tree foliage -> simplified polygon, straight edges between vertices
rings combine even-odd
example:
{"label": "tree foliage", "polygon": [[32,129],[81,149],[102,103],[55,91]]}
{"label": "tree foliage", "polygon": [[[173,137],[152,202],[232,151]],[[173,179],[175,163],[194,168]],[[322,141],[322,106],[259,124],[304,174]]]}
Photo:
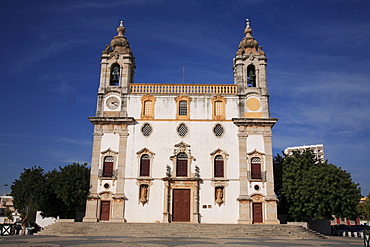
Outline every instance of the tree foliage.
{"label": "tree foliage", "polygon": [[31,206],[33,211],[42,211],[42,216],[49,217],[74,218],[77,211],[84,211],[85,207],[85,200],[89,189],[90,169],[88,168],[86,163],[82,165],[76,163],[63,167],[59,167],[59,171],[55,169],[46,173],[44,171],[41,167],[34,167],[31,169],[25,169],[21,174],[19,179],[14,181],[11,187],[15,208],[21,213],[25,213],[25,206]]}
{"label": "tree foliage", "polygon": [[[44,172],[43,168],[34,166],[30,169],[24,169],[19,178],[14,181],[11,187],[11,194],[13,197],[13,204],[20,214],[24,214],[29,213],[29,219],[35,221],[35,212],[39,206],[40,198],[42,198],[44,193],[44,187],[45,181]],[[28,211],[26,213],[27,207]]]}
{"label": "tree foliage", "polygon": [[331,216],[352,218],[356,216],[356,207],[361,197],[360,188],[351,180],[351,174],[332,164],[318,160],[314,154],[309,149],[303,152],[294,151],[292,156],[283,156],[278,155],[274,159],[274,165],[276,182],[275,185],[275,192],[280,200],[279,207],[279,212],[284,212],[288,214],[288,219],[295,221],[305,221],[310,218],[313,219],[329,219],[333,217]]}
{"label": "tree foliage", "polygon": [[67,215],[64,217],[69,217],[74,216],[75,212],[80,211],[84,211],[85,209],[86,196],[87,196],[89,190],[90,178],[90,170],[86,166],[87,164],[82,165],[74,163],[73,165],[69,165],[64,167],[59,167],[59,171],[54,170],[48,173],[47,176],[51,187],[57,198],[63,205],[63,210]]}
{"label": "tree foliage", "polygon": [[357,206],[357,208],[360,218],[364,220],[370,220],[370,192],[365,201],[360,202]]}

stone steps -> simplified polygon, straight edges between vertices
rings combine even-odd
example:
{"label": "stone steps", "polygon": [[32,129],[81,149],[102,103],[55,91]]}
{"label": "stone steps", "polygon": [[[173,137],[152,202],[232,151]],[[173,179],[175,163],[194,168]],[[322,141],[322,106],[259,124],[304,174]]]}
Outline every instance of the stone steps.
{"label": "stone steps", "polygon": [[79,222],[58,222],[48,226],[37,235],[48,235],[95,236],[118,236],[141,237],[196,237],[219,238],[269,238],[292,239],[313,239],[325,237],[311,230],[303,228],[299,226],[289,225],[255,225],[233,224],[204,224],[182,223],[122,223],[100,222],[95,223]]}

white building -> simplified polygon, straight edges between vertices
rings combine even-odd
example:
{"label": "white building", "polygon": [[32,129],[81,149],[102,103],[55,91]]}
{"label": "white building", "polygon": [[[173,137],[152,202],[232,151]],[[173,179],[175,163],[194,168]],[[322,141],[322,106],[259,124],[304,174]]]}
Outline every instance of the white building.
{"label": "white building", "polygon": [[324,150],[324,145],[322,144],[318,144],[314,145],[307,145],[299,146],[287,147],[284,151],[285,154],[288,155],[292,155],[293,153],[293,151],[298,151],[302,152],[308,149],[311,150],[316,157],[318,159],[322,161],[323,162],[325,161]]}
{"label": "white building", "polygon": [[277,200],[274,194],[274,188],[272,159],[272,128],[278,119],[270,118],[266,72],[266,56],[252,36],[252,30],[247,22],[245,36],[240,43],[233,62],[234,83],[225,85],[134,83],[135,61],[127,39],[124,35],[125,29],[122,23],[117,29],[118,33],[102,53],[101,61],[100,82],[98,92],[96,116],[89,118],[94,127],[94,135],[91,168],[91,187],[87,202],[85,222],[107,221],[116,222],[164,222],[223,223],[237,223],[250,224],[255,223],[278,224],[277,213]]}

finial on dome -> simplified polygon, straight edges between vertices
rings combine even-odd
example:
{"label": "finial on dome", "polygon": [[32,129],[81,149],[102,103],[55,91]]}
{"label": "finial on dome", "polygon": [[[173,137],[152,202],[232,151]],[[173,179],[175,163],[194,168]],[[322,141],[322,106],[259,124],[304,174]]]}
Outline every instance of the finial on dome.
{"label": "finial on dome", "polygon": [[125,32],[125,27],[123,25],[123,21],[120,21],[120,25],[117,29],[118,36],[123,36]]}
{"label": "finial on dome", "polygon": [[252,30],[250,26],[250,19],[246,19],[246,27],[244,31],[244,32],[246,35],[246,37],[252,37],[251,34],[252,34]]}

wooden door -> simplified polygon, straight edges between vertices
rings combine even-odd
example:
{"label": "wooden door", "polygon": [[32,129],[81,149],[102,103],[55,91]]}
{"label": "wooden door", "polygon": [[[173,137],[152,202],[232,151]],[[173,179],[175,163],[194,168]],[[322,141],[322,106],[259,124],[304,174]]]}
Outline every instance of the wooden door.
{"label": "wooden door", "polygon": [[101,201],[101,205],[100,220],[104,221],[108,221],[109,220],[110,212],[110,201]]}
{"label": "wooden door", "polygon": [[253,205],[253,223],[263,223],[263,216],[262,203],[255,203],[251,204]]}
{"label": "wooden door", "polygon": [[189,222],[190,220],[190,189],[174,189],[173,192],[173,208],[172,213],[173,211],[173,216],[172,221],[181,222]]}

